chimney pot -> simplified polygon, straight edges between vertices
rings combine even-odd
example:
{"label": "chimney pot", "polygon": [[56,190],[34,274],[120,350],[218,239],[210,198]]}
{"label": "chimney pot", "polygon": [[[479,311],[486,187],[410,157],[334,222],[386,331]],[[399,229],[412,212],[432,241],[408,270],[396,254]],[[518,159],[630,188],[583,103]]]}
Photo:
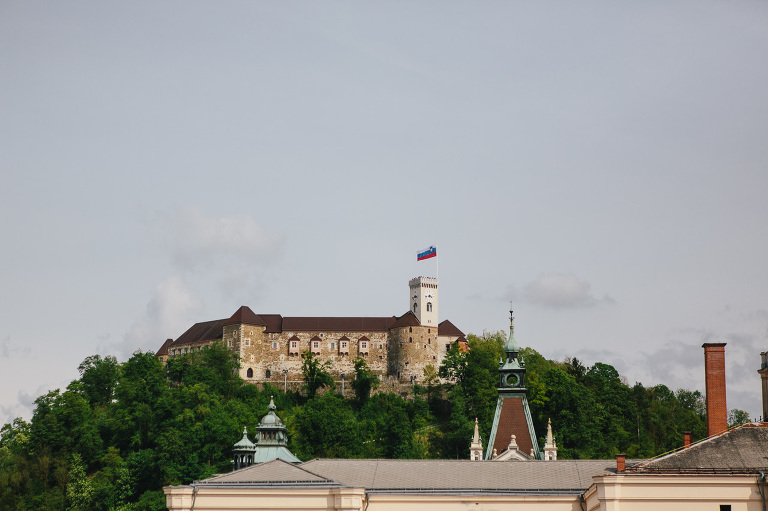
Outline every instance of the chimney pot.
{"label": "chimney pot", "polygon": [[624,454],[617,454],[616,457],[617,468],[617,472],[624,472],[625,470],[625,463],[626,455]]}
{"label": "chimney pot", "polygon": [[689,448],[692,442],[692,433],[689,431],[685,431],[684,433],[683,431],[684,441],[684,448]]}

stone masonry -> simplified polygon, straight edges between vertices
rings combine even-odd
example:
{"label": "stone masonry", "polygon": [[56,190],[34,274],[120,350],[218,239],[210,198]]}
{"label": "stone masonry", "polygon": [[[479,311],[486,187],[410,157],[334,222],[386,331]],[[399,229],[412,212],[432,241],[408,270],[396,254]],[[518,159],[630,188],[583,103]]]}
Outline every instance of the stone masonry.
{"label": "stone masonry", "polygon": [[156,354],[164,362],[171,357],[199,350],[219,340],[240,356],[240,377],[251,382],[271,382],[277,386],[285,380],[300,380],[304,353],[311,351],[322,361],[330,361],[330,373],[336,377],[345,374],[351,376],[354,372],[354,362],[357,357],[364,359],[371,370],[382,378],[386,376],[405,382],[418,382],[423,378],[424,370],[429,364],[438,368],[453,343],[466,343],[463,333],[449,321],[437,322],[437,279],[418,277],[409,281],[409,311],[400,316],[380,317],[284,317],[276,314],[259,315],[243,305],[230,318],[194,324],[176,340],[167,340]]}

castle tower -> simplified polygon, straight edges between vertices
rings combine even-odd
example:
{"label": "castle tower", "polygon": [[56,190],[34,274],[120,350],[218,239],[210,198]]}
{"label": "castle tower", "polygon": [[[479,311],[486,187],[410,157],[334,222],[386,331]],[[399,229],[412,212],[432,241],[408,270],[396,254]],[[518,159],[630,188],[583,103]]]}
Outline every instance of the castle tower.
{"label": "castle tower", "polygon": [[409,282],[409,291],[410,309],[416,316],[422,326],[431,326],[436,328],[438,325],[438,278],[420,277],[412,278]]}
{"label": "castle tower", "polygon": [[525,369],[524,362],[518,358],[520,349],[514,337],[513,314],[510,310],[510,331],[508,340],[504,347],[506,354],[506,360],[500,361],[499,372],[500,378],[496,411],[485,457],[486,460],[491,459],[494,451],[500,453],[508,449],[508,440],[514,435],[519,450],[523,453],[530,452],[532,457],[536,459],[542,458],[533,425],[527,397],[527,391],[525,387]]}

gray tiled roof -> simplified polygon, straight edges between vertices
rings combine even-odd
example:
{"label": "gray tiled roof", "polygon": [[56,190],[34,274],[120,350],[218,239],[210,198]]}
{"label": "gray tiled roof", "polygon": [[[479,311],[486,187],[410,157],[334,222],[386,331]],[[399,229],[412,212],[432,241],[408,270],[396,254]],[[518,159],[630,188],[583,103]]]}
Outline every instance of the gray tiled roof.
{"label": "gray tiled roof", "polygon": [[768,471],[768,423],[750,423],[696,443],[685,449],[628,468],[630,472],[647,473],[678,473],[682,472],[703,473],[756,473],[760,471]]}
{"label": "gray tiled roof", "polygon": [[464,460],[388,460],[366,459],[315,459],[299,465],[294,465],[278,460],[252,466],[227,474],[215,476],[197,483],[201,485],[250,486],[278,486],[301,487],[323,485],[363,488],[370,492],[398,492],[463,493],[486,492],[517,493],[581,493],[591,485],[593,476],[615,471],[615,460],[583,460],[484,462]]}
{"label": "gray tiled roof", "polygon": [[400,490],[411,491],[496,491],[509,492],[520,491],[548,492],[557,491],[585,491],[592,483],[592,477],[616,467],[614,460],[519,461],[502,463],[476,462],[465,460],[365,460],[343,459],[317,459],[303,463],[300,467],[348,487],[362,487],[372,491]]}
{"label": "gray tiled roof", "polygon": [[217,475],[199,482],[204,485],[261,484],[281,484],[292,483],[296,485],[311,485],[324,484],[339,485],[334,482],[305,470],[291,463],[278,459],[268,462],[254,465],[225,474]]}

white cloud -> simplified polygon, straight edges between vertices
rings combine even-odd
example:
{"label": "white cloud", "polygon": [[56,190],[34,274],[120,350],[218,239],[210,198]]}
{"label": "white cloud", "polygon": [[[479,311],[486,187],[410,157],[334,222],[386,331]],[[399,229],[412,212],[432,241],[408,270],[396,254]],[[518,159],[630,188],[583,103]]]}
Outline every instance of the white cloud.
{"label": "white cloud", "polygon": [[589,282],[580,280],[572,274],[554,273],[546,273],[541,275],[534,281],[525,286],[525,297],[529,302],[549,307],[560,308],[574,308],[594,306],[599,303],[615,303],[613,299],[607,295],[602,298],[596,298],[593,294]]}
{"label": "white cloud", "polygon": [[0,343],[0,358],[5,358],[7,359],[21,357],[28,358],[34,356],[30,347],[26,346],[21,347],[15,344],[10,341],[10,335],[7,335]]}
{"label": "white cloud", "polygon": [[99,352],[112,353],[117,351],[121,360],[128,358],[138,348],[155,350],[159,348],[164,340],[170,337],[175,338],[193,323],[199,320],[199,315],[202,308],[202,302],[186,285],[183,279],[177,276],[172,276],[157,285],[152,296],[146,307],[146,315],[132,325],[126,334],[122,343],[117,346],[111,345],[100,346]]}
{"label": "white cloud", "polygon": [[252,217],[244,215],[227,217],[206,216],[199,208],[188,208],[161,215],[159,224],[164,241],[170,245],[173,263],[183,270],[193,271],[201,267],[208,268],[225,265],[235,261],[254,263],[270,263],[277,259],[282,252],[284,243],[282,237],[261,226]]}

